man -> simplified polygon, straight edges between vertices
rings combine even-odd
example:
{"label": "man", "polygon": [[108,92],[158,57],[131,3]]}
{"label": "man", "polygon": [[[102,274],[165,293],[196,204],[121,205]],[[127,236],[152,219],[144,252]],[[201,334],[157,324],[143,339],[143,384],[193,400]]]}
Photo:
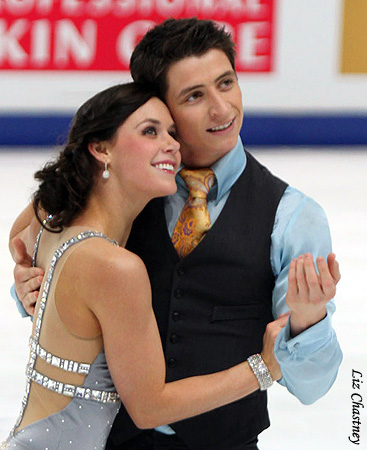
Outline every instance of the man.
{"label": "man", "polygon": [[[152,85],[167,104],[176,123],[184,167],[192,170],[177,175],[178,192],[172,197],[152,201],[135,222],[128,245],[146,264],[152,285],[153,301],[167,363],[167,381],[218,371],[234,365],[262,349],[262,337],[266,324],[290,309],[290,319],[277,338],[275,353],[283,373],[281,383],[304,403],[312,403],[327,392],[335,380],[342,355],[330,320],[335,308],[332,299],[339,276],[338,265],[333,254],[328,256],[328,264],[323,257],[317,258],[317,267],[329,276],[317,277],[311,254],[325,256],[331,251],[329,230],[324,212],[315,202],[272,175],[244,150],[239,137],[242,121],[242,98],[236,75],[234,45],[229,35],[210,21],[170,19],[147,33],[135,50],[131,59],[131,73],[136,82]],[[241,450],[257,449],[257,437],[269,424],[266,403],[266,391],[258,391],[243,400],[197,417],[152,431],[141,431],[136,428],[125,411],[121,410],[114,424],[107,446],[108,450],[148,449]],[[187,173],[201,183],[197,174],[205,170],[205,184],[209,192],[205,201],[210,222],[191,248],[182,240],[193,233],[195,219],[188,222],[183,216],[192,195],[188,188]],[[38,268],[26,273],[19,263],[16,269],[16,290],[30,312],[35,298],[29,292],[37,288],[40,280]],[[207,167],[216,176],[208,183]],[[290,287],[286,284],[289,271]]]}

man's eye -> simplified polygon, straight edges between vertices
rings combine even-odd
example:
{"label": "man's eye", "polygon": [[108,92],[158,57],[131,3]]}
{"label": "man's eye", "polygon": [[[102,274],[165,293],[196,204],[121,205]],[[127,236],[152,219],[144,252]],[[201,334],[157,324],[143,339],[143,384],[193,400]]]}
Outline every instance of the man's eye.
{"label": "man's eye", "polygon": [[231,78],[227,78],[229,79],[225,79],[221,82],[221,86],[225,88],[228,87],[232,86],[234,82],[235,81]]}
{"label": "man's eye", "polygon": [[187,99],[188,102],[191,102],[196,100],[202,96],[201,92],[195,92],[191,94]]}
{"label": "man's eye", "polygon": [[149,126],[151,127],[146,127],[143,131],[143,135],[157,135],[157,131],[155,127]]}

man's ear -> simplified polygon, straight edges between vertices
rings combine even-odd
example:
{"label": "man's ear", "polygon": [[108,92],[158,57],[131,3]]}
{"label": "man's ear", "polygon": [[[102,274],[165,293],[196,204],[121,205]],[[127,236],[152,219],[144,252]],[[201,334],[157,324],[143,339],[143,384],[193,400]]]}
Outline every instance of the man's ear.
{"label": "man's ear", "polygon": [[99,161],[103,163],[108,162],[109,162],[109,158],[110,154],[109,155],[108,147],[106,142],[100,142],[96,143],[89,143],[88,145],[88,149],[91,154]]}

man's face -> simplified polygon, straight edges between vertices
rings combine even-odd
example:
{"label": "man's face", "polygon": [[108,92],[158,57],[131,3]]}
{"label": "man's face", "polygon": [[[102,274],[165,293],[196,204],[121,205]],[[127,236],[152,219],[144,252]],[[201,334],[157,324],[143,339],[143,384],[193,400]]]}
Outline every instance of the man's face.
{"label": "man's face", "polygon": [[181,146],[182,162],[189,167],[209,167],[227,153],[236,145],[243,119],[242,97],[236,75],[225,53],[220,50],[213,49],[201,56],[193,56],[185,58],[172,65],[167,72],[167,80],[168,88],[166,96],[166,101],[176,125]]}

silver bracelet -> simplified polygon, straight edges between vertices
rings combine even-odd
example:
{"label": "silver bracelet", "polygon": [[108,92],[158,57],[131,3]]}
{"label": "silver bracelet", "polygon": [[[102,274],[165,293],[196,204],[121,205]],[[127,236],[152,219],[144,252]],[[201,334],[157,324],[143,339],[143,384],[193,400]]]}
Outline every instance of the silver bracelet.
{"label": "silver bracelet", "polygon": [[257,379],[260,387],[261,391],[267,390],[273,383],[273,379],[267,367],[260,354],[254,354],[247,359],[248,363]]}

